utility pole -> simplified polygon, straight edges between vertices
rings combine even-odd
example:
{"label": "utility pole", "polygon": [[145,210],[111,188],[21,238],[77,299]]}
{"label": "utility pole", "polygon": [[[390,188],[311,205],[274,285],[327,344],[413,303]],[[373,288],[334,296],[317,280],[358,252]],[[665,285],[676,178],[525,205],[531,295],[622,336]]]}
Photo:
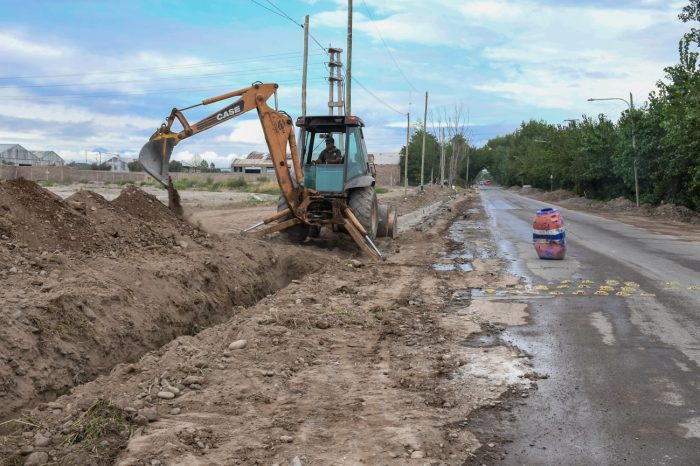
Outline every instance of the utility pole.
{"label": "utility pole", "polygon": [[441,130],[441,150],[440,171],[441,175],[440,176],[440,187],[442,188],[444,183],[445,175],[445,158],[444,135],[444,127],[442,127]]}
{"label": "utility pole", "polygon": [[[329,79],[329,99],[328,103],[329,109],[329,115],[334,115],[334,108],[338,108],[338,115],[342,115],[344,110],[344,106],[342,88],[342,83],[343,79],[341,74],[342,64],[340,56],[343,50],[339,48],[329,47],[328,52],[330,57],[329,66],[329,70],[330,74]],[[334,94],[334,86],[335,88],[337,97],[336,101]]]}
{"label": "utility pole", "polygon": [[465,188],[468,189],[469,187],[469,171],[470,153],[468,143],[466,148],[467,156],[467,163],[466,167],[465,184]]}
{"label": "utility pole", "polygon": [[347,64],[346,68],[345,85],[346,96],[345,97],[345,115],[351,115],[351,71],[352,49],[352,21],[353,7],[352,0],[348,0],[348,21],[347,44],[347,52],[346,56]]}
{"label": "utility pole", "polygon": [[633,165],[634,172],[635,188],[636,206],[639,207],[640,206],[639,195],[638,172],[637,168],[638,162],[636,147],[636,139],[635,134],[636,130],[634,120],[634,106],[632,93],[630,91],[630,116],[632,123],[633,127],[632,136],[632,145],[634,154]]}
{"label": "utility pole", "polygon": [[405,150],[404,165],[404,195],[407,196],[407,190],[408,182],[407,178],[408,174],[408,157],[409,145],[410,123],[410,113],[407,113],[407,119],[406,142]]}
{"label": "utility pole", "polygon": [[302,88],[302,117],[306,117],[306,109],[307,87],[307,79],[308,57],[308,47],[309,25],[309,15],[306,14],[304,24],[304,52],[303,65]]}
{"label": "utility pole", "polygon": [[420,186],[422,192],[424,188],[424,167],[426,139],[426,131],[427,111],[428,97],[428,93],[426,90],[425,99],[424,115],[423,126],[423,139],[422,143],[421,164],[421,169]]}

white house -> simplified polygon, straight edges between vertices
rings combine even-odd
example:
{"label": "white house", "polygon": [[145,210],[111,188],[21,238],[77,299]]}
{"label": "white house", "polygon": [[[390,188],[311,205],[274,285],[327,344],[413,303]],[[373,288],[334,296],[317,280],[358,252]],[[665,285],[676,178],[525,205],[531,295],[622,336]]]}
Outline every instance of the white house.
{"label": "white house", "polygon": [[31,151],[37,158],[41,160],[41,165],[54,166],[63,166],[65,163],[63,159],[59,155],[53,151]]}
{"label": "white house", "polygon": [[129,172],[128,163],[132,162],[134,159],[127,158],[123,158],[119,156],[115,156],[103,162],[109,166],[110,166],[110,171],[115,172]]}
{"label": "white house", "polygon": [[9,165],[29,166],[42,165],[42,161],[30,151],[18,144],[0,144],[0,164]]}
{"label": "white house", "polygon": [[253,151],[243,159],[236,159],[232,162],[231,167],[232,172],[237,173],[246,173],[257,174],[274,173],[274,169],[273,162],[269,154],[255,151]]}

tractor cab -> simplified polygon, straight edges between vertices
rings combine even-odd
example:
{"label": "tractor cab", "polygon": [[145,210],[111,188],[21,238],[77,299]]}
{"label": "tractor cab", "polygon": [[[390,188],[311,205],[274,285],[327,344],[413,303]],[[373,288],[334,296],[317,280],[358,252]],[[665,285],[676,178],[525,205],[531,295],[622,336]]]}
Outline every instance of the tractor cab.
{"label": "tractor cab", "polygon": [[334,193],[341,194],[352,188],[374,185],[374,174],[373,165],[369,162],[362,130],[364,124],[360,118],[355,116],[308,116],[298,118],[296,123],[300,130],[298,141],[298,148],[304,175],[304,187],[324,193]]}

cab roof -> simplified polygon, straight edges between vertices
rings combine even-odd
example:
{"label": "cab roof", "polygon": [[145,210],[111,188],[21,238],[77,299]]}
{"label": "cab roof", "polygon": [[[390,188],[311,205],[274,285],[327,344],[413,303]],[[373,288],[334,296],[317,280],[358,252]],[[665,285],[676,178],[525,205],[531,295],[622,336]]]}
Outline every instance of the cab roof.
{"label": "cab roof", "polygon": [[356,126],[365,127],[364,122],[359,117],[350,115],[346,116],[338,115],[331,116],[327,115],[321,116],[313,116],[299,117],[296,122],[296,126],[308,129],[313,129],[318,127],[337,126]]}

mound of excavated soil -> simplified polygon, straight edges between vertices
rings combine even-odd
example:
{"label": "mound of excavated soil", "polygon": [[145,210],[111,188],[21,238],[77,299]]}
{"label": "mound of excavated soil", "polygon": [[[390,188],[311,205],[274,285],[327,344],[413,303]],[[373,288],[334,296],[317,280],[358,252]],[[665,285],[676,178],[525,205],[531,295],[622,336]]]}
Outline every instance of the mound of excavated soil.
{"label": "mound of excavated soil", "polygon": [[192,235],[200,239],[205,235],[199,235],[197,230],[189,224],[174,214],[164,205],[153,196],[133,186],[126,186],[117,198],[112,201],[108,201],[100,195],[90,191],[81,190],[64,200],[68,205],[86,215],[97,230],[101,232],[108,241],[102,244],[102,248],[117,252],[124,249],[133,250],[138,247],[177,244],[178,237]]}
{"label": "mound of excavated soil", "polygon": [[305,274],[318,268],[325,260],[321,254],[287,245],[276,245],[246,237],[238,237],[230,242],[223,242],[204,233],[171,214],[164,205],[136,188],[127,188],[117,201],[109,202],[97,194],[82,190],[64,201],[32,182],[17,180],[0,184],[0,322],[0,421],[42,401],[51,401],[74,387],[107,372],[118,363],[134,361],[180,335],[190,334],[230,318],[238,306],[248,306]]}
{"label": "mound of excavated soil", "polygon": [[116,199],[111,203],[116,207],[122,209],[130,215],[144,221],[169,225],[182,222],[179,218],[154,196],[143,191],[132,185],[127,185]]}
{"label": "mound of excavated soil", "polygon": [[164,245],[175,244],[180,235],[192,235],[196,229],[176,216],[154,197],[133,186],[126,187],[118,198],[110,202],[97,194],[86,191],[79,191],[65,201],[31,181],[18,179],[0,183],[0,236],[6,236],[16,243],[37,251],[71,251],[89,254],[107,252],[113,255],[123,250],[133,250],[135,246]]}
{"label": "mound of excavated soil", "polygon": [[2,233],[20,243],[25,244],[32,248],[44,250],[71,250],[76,251],[96,248],[105,240],[84,215],[72,208],[59,197],[42,188],[34,182],[21,179],[0,183],[0,229]]}
{"label": "mound of excavated soil", "polygon": [[539,200],[559,203],[565,207],[582,210],[591,210],[613,214],[630,214],[634,216],[651,217],[656,217],[685,223],[700,224],[700,213],[694,211],[685,207],[672,204],[662,204],[658,206],[644,205],[637,207],[634,202],[624,197],[620,197],[607,201],[598,201],[576,196],[573,192],[565,190],[559,190],[552,192],[546,192],[533,188],[520,188],[516,186],[507,190]]}
{"label": "mound of excavated soil", "polygon": [[547,201],[554,201],[554,202],[572,198],[577,196],[575,194],[569,191],[565,190],[558,190],[550,192],[545,192],[538,196],[539,199]]}
{"label": "mound of excavated soil", "polygon": [[700,223],[700,213],[694,211],[685,207],[671,204],[664,204],[658,206],[653,209],[652,216],[657,216],[683,222],[696,224]]}

